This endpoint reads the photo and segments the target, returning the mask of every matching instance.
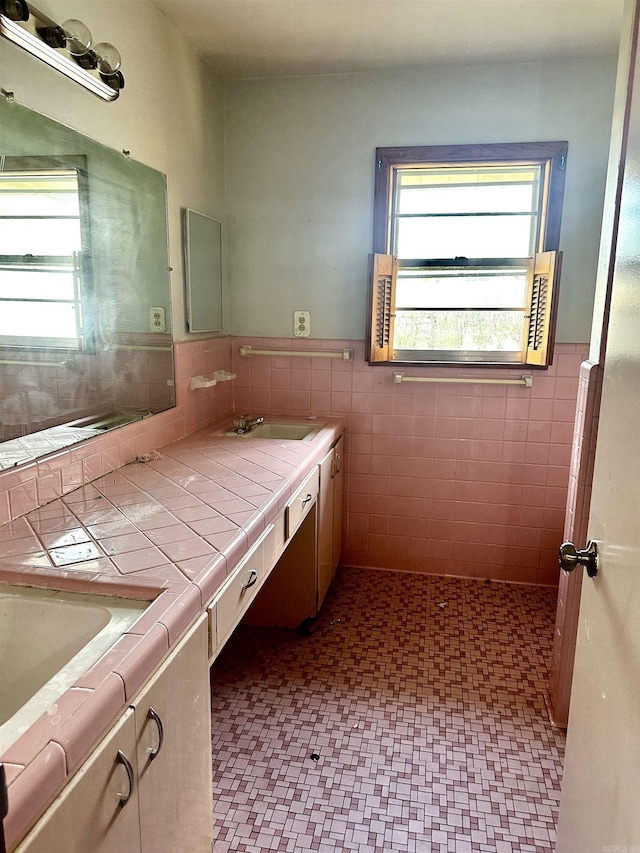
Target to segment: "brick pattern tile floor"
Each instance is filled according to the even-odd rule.
[[[361,853],[535,853],[553,850],[564,748],[564,733],[550,726],[543,701],[551,652],[556,594],[550,589],[357,569],[340,569],[321,612],[317,629],[308,637],[299,633],[240,626],[212,668],[212,696],[215,853],[262,853],[266,851],[357,851]]]

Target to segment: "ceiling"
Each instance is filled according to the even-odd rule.
[[[549,58],[575,58],[589,55],[616,54],[624,0],[153,0],[210,64],[225,79],[335,73],[425,65],[506,63]]]

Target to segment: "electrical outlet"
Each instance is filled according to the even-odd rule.
[[[294,322],[293,333],[295,337],[310,337],[310,313],[307,311],[294,311]]]
[[[166,332],[166,322],[165,309],[161,307],[152,307],[149,309],[150,325],[151,332]]]

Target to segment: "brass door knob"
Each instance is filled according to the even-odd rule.
[[[598,551],[596,542],[590,540],[585,550],[577,550],[572,542],[564,542],[559,549],[559,562],[562,569],[567,572],[571,572],[579,565],[585,566],[588,576],[592,578],[596,576],[598,571]]]

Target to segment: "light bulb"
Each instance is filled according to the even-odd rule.
[[[62,48],[66,47],[66,37],[63,29],[59,26],[40,26],[36,25],[36,32],[44,42],[51,47],[56,48]]]
[[[121,67],[121,57],[117,49],[110,43],[103,42],[96,45],[93,49],[97,57],[98,69],[101,74],[106,76],[113,75]]]
[[[92,44],[92,36],[90,31],[81,21],[74,19],[69,19],[62,24],[62,28],[67,39],[66,48],[73,57],[82,56],[88,52]]]
[[[26,0],[0,0],[0,12],[12,21],[27,21],[30,15]]]

